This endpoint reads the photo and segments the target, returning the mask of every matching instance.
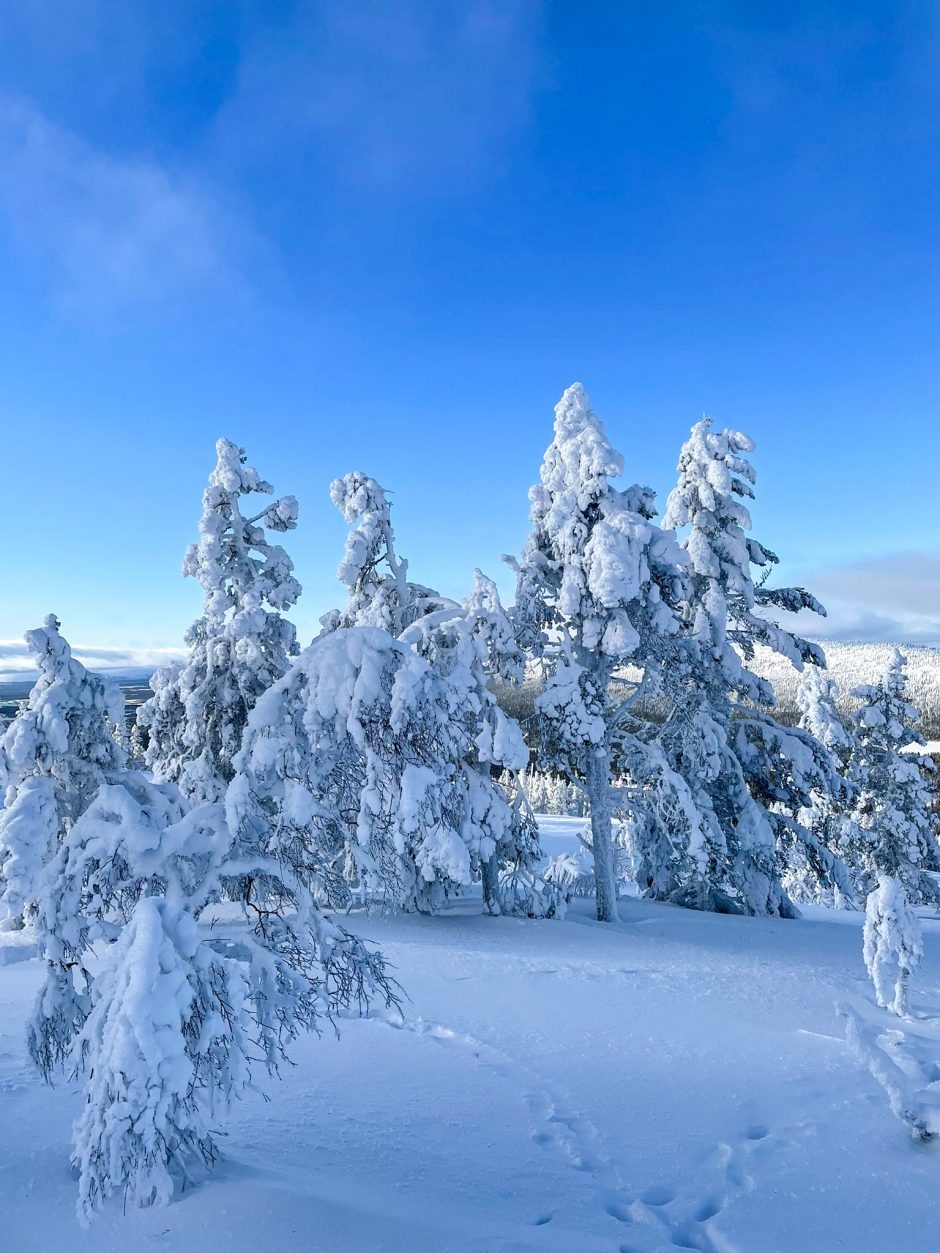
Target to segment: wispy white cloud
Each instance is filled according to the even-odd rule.
[[[826,566],[810,572],[800,579],[826,606],[829,615],[823,620],[803,614],[786,624],[823,639],[922,644],[940,644],[940,553],[933,551],[906,551]]]
[[[48,279],[59,305],[69,312],[100,313],[143,303],[150,305],[210,291],[230,298],[247,294],[236,257],[257,247],[251,235],[200,179],[141,157],[118,157],[100,150],[47,119],[31,101],[0,94],[0,215],[15,246]]]
[[[243,51],[237,88],[217,119],[216,142],[237,161],[276,161],[278,152],[294,161],[320,160],[353,184],[393,189],[397,196],[448,188],[498,163],[499,143],[525,123],[539,77],[542,7],[536,0],[471,0],[457,4],[425,0],[404,0],[392,6],[381,0],[364,0],[357,4],[300,6],[292,23],[270,23],[249,33]]]
[[[0,90],[0,228],[32,279],[48,286],[59,310],[86,318],[143,309],[174,310],[181,299],[226,306],[280,281],[290,241],[278,240],[279,211],[265,218],[270,197],[312,218],[330,197],[343,222],[367,190],[404,200],[476,184],[500,163],[504,140],[526,124],[541,71],[541,3],[537,0],[467,0],[462,4],[423,0],[301,5],[283,12],[247,11],[229,25],[235,53],[231,68],[214,87],[217,96],[198,118],[198,137],[160,147],[160,127],[146,125],[147,73],[155,65],[167,74],[199,63],[201,24],[122,9],[120,19],[96,2],[79,23],[61,23],[48,5],[30,6],[18,0],[11,15],[33,74],[23,73],[20,94]],[[57,84],[62,78],[94,108],[78,109],[66,123]],[[136,120],[127,133],[116,122],[124,101]]]
[[[170,648],[118,648],[84,644],[72,644],[73,656],[91,670],[121,673],[136,670],[153,670],[183,656],[185,650]],[[9,680],[29,677],[36,673],[35,662],[22,640],[0,640],[0,680]]]

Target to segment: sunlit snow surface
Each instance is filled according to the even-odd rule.
[[[881,1090],[845,1044],[835,1002],[866,990],[859,916],[811,910],[803,921],[717,917],[627,898],[617,927],[594,923],[589,902],[575,903],[564,923],[484,919],[465,907],[445,916],[354,920],[360,931],[381,944],[407,994],[401,1019],[343,1022],[341,1038],[302,1041],[282,1082],[265,1082],[270,1104],[257,1095],[242,1102],[228,1121],[224,1162],[208,1180],[166,1209],[123,1213],[115,1204],[87,1231],[74,1218],[75,1186],[68,1164],[69,1130],[78,1102],[70,1084],[51,1090],[40,1083],[24,1056],[24,1022],[40,979],[35,960],[0,966],[0,1083],[4,1129],[0,1142],[0,1248],[23,1253],[136,1253],[140,1250],[408,1253],[699,1249],[708,1253],[934,1252],[940,1220],[940,1148],[916,1146],[890,1112]],[[940,998],[940,923],[927,921],[925,962],[915,986]],[[546,819],[544,837],[551,854],[569,847],[582,821]]]

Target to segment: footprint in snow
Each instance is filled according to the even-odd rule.
[[[731,1246],[712,1226],[729,1204],[757,1186],[750,1166],[774,1147],[795,1143],[798,1136],[811,1133],[808,1124],[777,1133],[763,1123],[748,1124],[735,1142],[721,1143],[711,1153],[712,1182],[703,1190],[675,1188],[666,1182],[653,1183],[631,1198],[622,1181],[616,1164],[604,1149],[598,1130],[590,1120],[568,1109],[557,1093],[531,1081],[539,1078],[525,1065],[493,1046],[441,1024],[389,1015],[380,1019],[392,1028],[427,1037],[460,1053],[507,1081],[523,1094],[531,1125],[530,1137],[534,1143],[563,1157],[571,1167],[591,1177],[605,1216],[630,1230],[630,1239],[619,1246],[620,1253],[652,1253],[670,1249],[683,1249],[706,1253],[729,1253]],[[532,1219],[532,1226],[545,1226],[554,1220],[555,1212],[546,1211]]]
[[[548,1088],[529,1067],[489,1044],[440,1024],[420,1019],[409,1020],[397,1015],[375,1016],[390,1027],[433,1039],[437,1043],[461,1053],[510,1083],[517,1092],[521,1092],[529,1116],[531,1140],[537,1145],[560,1156],[570,1166],[591,1178],[601,1197],[607,1197],[606,1212],[621,1222],[630,1222],[629,1201],[615,1165],[606,1151],[597,1128],[589,1119],[570,1109],[559,1093]],[[555,1215],[546,1213],[532,1225],[545,1225]]]
[[[796,1143],[800,1137],[811,1133],[812,1127],[806,1123],[777,1133],[765,1124],[756,1122],[746,1127],[736,1142],[721,1142],[710,1154],[710,1167],[716,1177],[711,1187],[701,1192],[690,1189],[674,1189],[665,1184],[651,1185],[629,1204],[625,1212],[637,1231],[642,1231],[644,1239],[620,1245],[621,1253],[645,1253],[672,1248],[696,1250],[700,1253],[727,1253],[731,1246],[712,1225],[732,1202],[758,1186],[753,1170],[766,1154],[776,1148]],[[608,1206],[607,1213],[621,1221],[620,1207]]]
[[[676,1196],[675,1191],[667,1186],[661,1185],[657,1185],[647,1189],[641,1195],[640,1199],[644,1204],[656,1207],[660,1207],[668,1204],[674,1200]]]

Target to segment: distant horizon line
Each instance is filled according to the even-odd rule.
[[[73,656],[91,672],[131,679],[149,678],[160,666],[186,658],[188,650],[184,646],[126,650],[76,644],[71,646]],[[0,640],[0,685],[16,684],[30,679],[36,672],[37,667],[24,645],[18,641]],[[866,647],[884,648],[897,647],[902,649],[940,652],[940,641],[933,643],[890,640],[840,639],[807,634],[803,637],[826,648],[839,647],[861,648]],[[109,654],[124,652],[144,657],[150,654],[153,660],[116,662],[112,664],[103,664]],[[3,653],[14,647],[19,650],[15,653]]]

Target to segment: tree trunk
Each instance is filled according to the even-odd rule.
[[[596,891],[596,912],[598,921],[618,921],[617,897],[610,806],[610,757],[606,746],[599,746],[589,754],[586,776],[587,791],[591,821],[593,856]]]
[[[496,916],[500,915],[501,909],[499,901],[498,878],[498,859],[495,852],[488,860],[482,863],[483,909],[484,914]]]

